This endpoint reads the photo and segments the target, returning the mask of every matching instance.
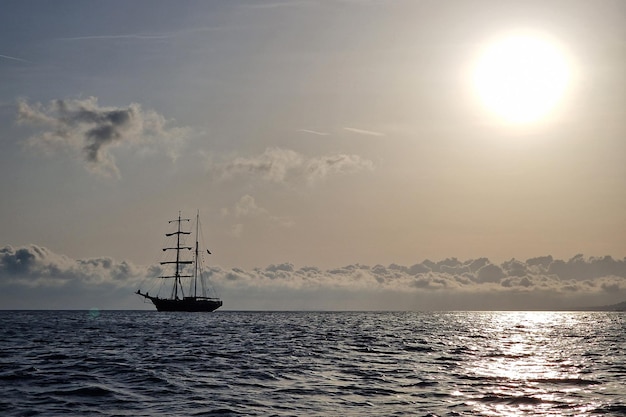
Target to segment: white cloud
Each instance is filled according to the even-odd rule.
[[[344,127],[343,130],[362,135],[369,136],[377,136],[379,137],[386,136],[385,134],[380,132],[361,129],[357,128],[349,127]]]
[[[304,0],[292,0],[290,1],[266,2],[260,2],[247,4],[243,4],[241,7],[260,10],[261,9],[271,9],[287,7],[295,7],[316,5],[318,3]]]
[[[357,155],[336,154],[334,155],[329,155],[311,159],[307,161],[305,169],[307,181],[312,182],[336,174],[346,174],[355,173],[364,170],[374,170],[374,165],[372,161],[364,159]]]
[[[478,270],[476,274],[476,281],[484,283],[485,282],[498,282],[506,276],[500,267],[496,265],[491,264],[487,264]]]
[[[75,260],[63,255],[59,255],[44,247],[32,245],[15,248],[9,245],[0,249],[0,280],[1,284],[16,283],[30,287],[53,287],[66,285],[71,283],[83,285],[92,285],[111,284],[117,286],[126,286],[137,282],[144,277],[155,271],[152,267],[138,267],[128,262],[118,262],[111,258],[106,257]]]
[[[232,225],[230,232],[231,235],[236,238],[240,238],[243,234],[244,228],[243,224],[239,223]]]
[[[258,304],[265,296],[274,303],[266,307],[278,309],[317,308],[336,309],[356,308],[363,309],[512,309],[542,309],[565,308],[616,303],[626,299],[626,259],[616,260],[610,257],[584,258],[579,256],[566,261],[552,259],[550,263],[530,259],[525,262],[514,260],[497,265],[481,259],[478,263],[482,267],[472,272],[477,260],[460,261],[452,258],[437,262],[427,261],[411,266],[392,264],[371,266],[356,264],[328,270],[312,267],[298,268],[291,263],[275,264],[250,270],[238,268],[226,269],[215,266],[208,269],[207,273],[225,299],[227,308],[264,308],[264,304]],[[68,291],[80,297],[80,291],[103,294],[113,289],[119,293],[130,294],[147,278],[157,277],[161,273],[158,265],[140,266],[106,257],[76,260],[36,245],[19,247],[6,246],[0,249],[0,300],[18,309],[19,299],[50,302],[50,293],[61,294]],[[569,267],[564,275],[550,273],[554,265]],[[115,305],[115,299],[102,300],[106,308],[106,302]],[[526,268],[526,274],[520,274],[520,265]],[[16,299],[6,298],[18,293],[22,295]]]
[[[10,60],[22,62],[29,62],[29,61],[19,58],[11,56],[0,54],[0,58]]]
[[[292,227],[294,224],[293,220],[283,217],[274,216],[270,214],[268,210],[262,207],[258,206],[254,197],[247,194],[238,199],[233,208],[222,208],[221,211],[223,217],[233,216],[241,221],[231,227],[231,234],[236,237],[241,237],[244,230],[244,224],[240,222],[249,219],[259,219],[266,220],[284,227]]]
[[[246,175],[257,176],[272,182],[282,182],[286,180],[288,172],[293,170],[303,164],[303,159],[301,155],[294,151],[280,148],[267,148],[264,153],[250,158],[241,157],[237,157],[223,165],[219,167],[223,175],[227,177],[238,175]]]
[[[108,177],[120,177],[120,173],[113,154],[112,149],[131,146],[145,150],[160,150],[174,159],[182,139],[189,133],[187,128],[168,128],[166,119],[161,115],[151,110],[143,110],[139,104],[134,103],[126,107],[101,107],[96,97],[90,97],[86,99],[55,100],[46,105],[39,103],[30,104],[24,100],[18,101],[18,123],[38,128],[40,132],[26,140],[30,146],[43,150],[49,154],[65,151],[80,159],[91,172]]]
[[[317,131],[309,129],[298,129],[298,132],[307,133],[319,136],[328,136],[329,134],[329,133]]]
[[[267,214],[267,210],[261,208],[257,205],[255,199],[249,195],[245,195],[235,204],[234,213],[236,217],[246,217],[250,216],[255,217],[261,215]]]
[[[245,175],[277,183],[304,181],[310,184],[335,174],[352,174],[362,171],[374,170],[374,165],[372,161],[363,158],[358,155],[348,154],[331,154],[318,157],[308,158],[292,150],[280,148],[268,148],[261,154],[250,157],[235,157],[230,161],[220,164],[210,164],[209,170],[217,173],[218,178],[228,178]]]
[[[411,266],[404,266],[395,264],[370,266],[357,264],[326,270],[315,267],[296,268],[293,264],[287,263],[247,271],[237,268],[230,270],[214,267],[211,272],[211,278],[223,291],[233,297],[250,292],[258,295],[260,291],[275,302],[280,293],[286,308],[317,308],[344,309],[348,308],[369,309],[409,309],[413,308],[444,309],[554,309],[611,304],[626,299],[626,260],[615,260],[609,257],[584,259],[581,263],[577,258],[567,261],[552,260],[549,264],[539,264],[536,257],[525,262],[512,260],[499,265],[493,264],[485,258],[463,261],[451,258],[437,262],[427,261]],[[550,267],[553,263],[578,266],[587,272],[585,279],[550,274]],[[612,273],[607,276],[604,272],[609,264]],[[255,308],[260,308],[265,304],[254,304]],[[284,308],[275,303],[272,308]],[[529,271],[522,276],[521,270]],[[257,300],[246,300],[253,304]],[[333,304],[326,300],[335,300]]]

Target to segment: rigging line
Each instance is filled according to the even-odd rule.
[[[144,289],[144,285],[150,278],[150,286],[145,288],[145,291],[148,292],[153,291],[154,293],[154,290],[157,285],[157,281],[153,279],[155,277],[150,277],[146,274],[137,288],[141,290]],[[159,288],[157,292],[157,296],[160,292],[160,290],[164,282],[160,282]]]

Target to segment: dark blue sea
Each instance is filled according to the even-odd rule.
[[[154,311],[0,311],[0,416],[48,416],[71,415],[100,416],[609,416],[626,415],[626,316],[622,313],[447,312],[437,313],[395,312],[263,312],[161,313]]]

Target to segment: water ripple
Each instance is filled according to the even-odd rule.
[[[555,416],[626,415],[622,381],[626,375],[626,322],[623,313],[286,313],[218,312],[210,314],[139,312],[102,312],[96,319],[85,312],[0,312],[0,413],[4,416],[116,415],[271,416],[315,415],[374,416]]]

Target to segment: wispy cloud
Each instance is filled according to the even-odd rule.
[[[236,217],[246,217],[250,216],[254,217],[267,214],[267,210],[262,208],[258,206],[253,196],[245,195],[235,204],[234,213]]]
[[[343,129],[350,132],[362,135],[371,136],[386,136],[384,133],[373,131],[361,129],[350,127],[344,127]]]
[[[287,178],[289,173],[303,165],[303,156],[292,150],[280,148],[268,148],[262,154],[249,157],[236,157],[229,161],[222,164],[212,166],[213,170],[218,172],[222,178],[226,178],[241,175],[250,175],[254,177],[259,177],[272,182],[284,182]]]
[[[129,40],[148,41],[169,39],[190,34],[215,31],[223,29],[223,27],[215,26],[201,26],[197,27],[191,27],[175,31],[165,32],[143,33],[110,34],[88,35],[58,38],[55,40],[62,41],[84,41]]]
[[[67,150],[80,159],[91,172],[104,176],[121,177],[111,149],[126,146],[139,146],[161,148],[174,158],[179,143],[190,131],[186,128],[169,128],[165,117],[151,110],[143,110],[139,104],[133,103],[126,107],[101,107],[96,97],[84,99],[55,100],[46,105],[35,103],[31,104],[24,100],[18,102],[18,123],[32,126],[39,129],[40,133],[29,138],[27,142],[30,146],[44,150],[50,154]]]
[[[5,55],[0,54],[0,58],[17,61],[22,62],[30,63],[30,61],[23,59],[11,56]]]
[[[281,148],[268,148],[261,154],[249,157],[236,157],[229,161],[219,164],[212,164],[209,169],[220,178],[230,178],[236,176],[250,176],[272,182],[281,183],[299,181],[304,181],[310,184],[336,174],[353,174],[361,171],[374,169],[374,162],[353,154],[332,154],[308,158],[293,150]]]
[[[323,132],[307,129],[298,129],[298,132],[306,133],[321,136],[328,136],[329,134],[330,133]]]
[[[236,237],[242,237],[244,229],[244,224],[241,222],[247,219],[259,219],[264,221],[268,221],[274,224],[284,227],[291,227],[295,224],[293,220],[285,217],[274,216],[265,208],[259,206],[256,201],[255,198],[250,195],[246,194],[239,199],[235,204],[233,208],[222,208],[221,212],[224,217],[232,216],[240,222],[232,226],[232,234]]]
[[[370,171],[374,169],[374,165],[372,161],[364,159],[357,155],[345,154],[333,154],[309,159],[306,163],[305,170],[307,181],[312,182],[322,179],[335,174],[350,174],[365,170]]]
[[[154,40],[167,39],[176,35],[172,33],[166,34],[129,34],[107,35],[92,35],[71,37],[59,38],[57,40],[63,41],[104,40],[116,40],[120,39],[122,40],[126,39],[135,40]]]
[[[287,1],[263,2],[255,2],[247,4],[243,4],[241,7],[252,9],[271,9],[288,7],[292,7],[309,6],[317,4],[311,1],[301,0],[285,0]]]

